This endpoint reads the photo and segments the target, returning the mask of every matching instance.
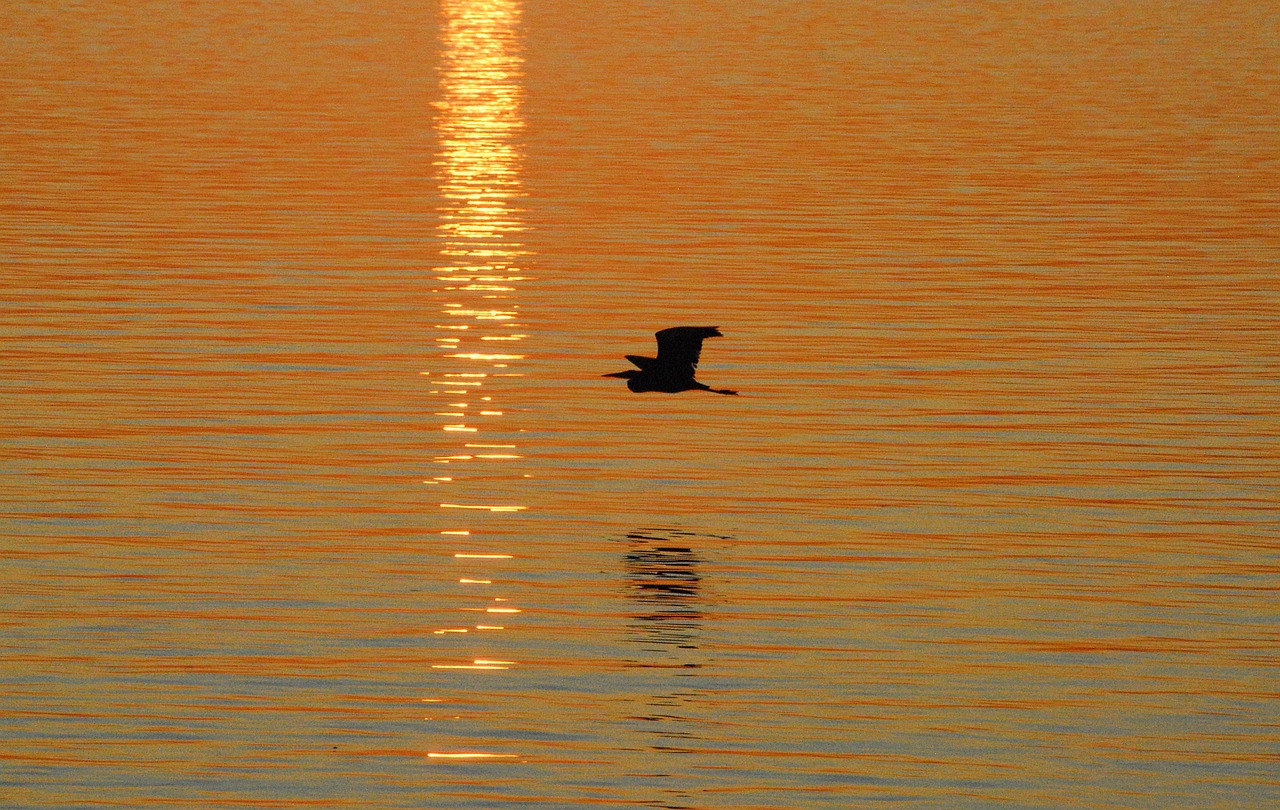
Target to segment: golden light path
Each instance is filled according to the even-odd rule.
[[[496,503],[470,502],[504,496],[489,480],[480,498],[467,486],[472,466],[481,465],[487,478],[492,478],[492,464],[519,460],[510,436],[493,427],[507,412],[494,398],[501,393],[492,383],[519,376],[509,365],[525,357],[509,350],[529,335],[520,331],[516,284],[526,278],[518,265],[527,254],[518,238],[524,229],[513,201],[520,196],[521,60],[518,49],[519,0],[443,0],[442,93],[436,125],[441,144],[436,163],[444,204],[437,228],[441,243],[440,259],[434,268],[441,318],[434,343],[440,352],[433,371],[424,373],[434,384],[430,393],[442,397],[436,415],[451,420],[440,426],[443,433],[471,438],[491,433],[497,441],[464,443],[459,449],[501,450],[487,453],[458,452],[434,457],[434,463],[450,465],[449,475],[431,476],[422,484],[468,492],[438,506],[444,519],[452,523],[457,515],[519,513],[527,507],[500,500]],[[501,580],[485,567],[514,557],[485,547],[495,540],[469,525],[454,523],[439,533],[477,544],[451,554],[462,567],[456,577],[463,612],[518,615],[520,608],[493,605],[509,600],[491,596],[476,604],[477,588],[500,587]],[[436,663],[433,671],[501,672],[516,662],[489,658],[472,658],[466,661]],[[477,624],[433,630],[437,637],[463,639],[504,630],[504,626]],[[429,752],[431,759],[475,760],[515,757],[516,753],[470,752]]]

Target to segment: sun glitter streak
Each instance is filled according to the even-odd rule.
[[[437,128],[441,144],[436,164],[444,203],[436,231],[441,243],[439,263],[433,268],[442,323],[437,324],[438,371],[427,376],[439,386],[431,392],[442,397],[438,415],[453,419],[439,428],[450,436],[484,433],[502,440],[501,444],[477,446],[516,447],[500,427],[510,410],[493,401],[497,392],[486,389],[494,382],[491,370],[525,358],[523,354],[492,352],[493,340],[513,344],[527,337],[521,330],[515,284],[527,278],[517,265],[526,254],[517,236],[524,228],[514,201],[522,195],[519,178],[521,155],[517,136],[523,125],[519,111],[522,62],[516,46],[520,6],[515,0],[446,0],[443,5],[442,99],[438,104]],[[434,462],[450,464],[450,475],[434,477],[425,484],[466,489],[473,465],[483,466],[486,483],[478,503],[437,502],[440,510],[498,515],[523,511],[525,506],[511,504],[500,491],[493,491],[493,463],[507,464],[521,457],[513,453],[475,455],[458,453],[437,456]],[[457,580],[462,611],[518,614],[521,610],[475,603],[474,583],[492,584],[496,579],[493,566],[512,557],[490,548],[450,551],[459,565]],[[447,659],[431,665],[435,671],[502,672],[514,662],[477,656],[465,628],[436,628],[434,636],[454,643],[440,652]],[[475,526],[441,532],[482,544],[494,542]],[[435,758],[487,758],[508,754],[432,754]],[[476,625],[476,630],[502,631],[497,625]],[[494,524],[491,519],[478,527],[489,530]],[[483,504],[491,498],[501,505]]]

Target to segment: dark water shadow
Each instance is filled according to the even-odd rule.
[[[623,556],[627,593],[634,611],[629,614],[627,642],[640,644],[644,652],[654,654],[634,664],[638,666],[672,666],[696,668],[699,664],[683,661],[681,650],[696,650],[704,616],[701,591],[703,575],[699,568],[703,560],[687,537],[650,530],[639,530],[625,536],[630,549]],[[656,663],[655,659],[674,659],[667,664]]]
[[[647,741],[646,748],[657,753],[691,755],[705,747],[705,721],[699,717],[701,691],[696,680],[709,663],[701,649],[704,627],[713,602],[708,595],[706,564],[708,551],[713,551],[718,542],[732,538],[669,528],[645,528],[628,532],[622,539],[627,549],[622,553],[623,586],[630,605],[624,639],[637,654],[626,657],[625,666],[649,671],[649,693],[635,696],[642,709],[630,718]],[[664,772],[635,775],[665,780],[662,797],[644,805],[672,810],[696,810],[687,791],[679,788],[677,774]]]

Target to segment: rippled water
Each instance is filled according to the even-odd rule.
[[[0,801],[4,806],[849,808],[866,806],[1258,808],[1280,802],[1276,592],[1280,584],[1280,236],[1280,36],[1267,4],[978,4],[452,0],[426,4],[374,2],[16,4],[0,41],[7,114],[0,124],[3,522]],[[682,324],[722,328],[705,346],[698,378],[743,396],[631,394],[610,373],[654,349],[653,331]]]

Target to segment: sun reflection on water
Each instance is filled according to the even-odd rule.
[[[490,595],[501,583],[499,565],[515,556],[492,546],[503,541],[492,520],[524,511],[492,478],[495,463],[510,464],[522,457],[515,452],[514,430],[503,426],[511,409],[501,402],[503,392],[495,378],[521,375],[493,372],[525,358],[523,354],[495,352],[494,342],[515,343],[528,337],[519,321],[516,284],[528,278],[520,265],[528,254],[518,236],[525,229],[516,202],[520,196],[522,63],[518,42],[519,0],[445,0],[442,5],[443,50],[437,122],[440,144],[436,165],[444,204],[437,227],[440,260],[433,268],[434,279],[442,285],[433,290],[444,322],[437,325],[435,370],[426,374],[434,383],[441,432],[494,441],[461,444],[456,449],[481,448],[508,451],[495,453],[454,452],[436,456],[433,462],[450,465],[448,476],[432,476],[422,483],[466,493],[437,503],[443,520],[450,520],[440,537],[466,540],[468,547],[452,550],[460,611],[516,615],[522,608],[504,605],[510,599]],[[497,674],[516,664],[493,655],[493,650],[454,646],[455,653],[441,653],[432,670]],[[478,624],[466,627],[438,627],[433,635],[470,645],[478,630],[490,638],[505,626]],[[485,752],[432,752],[431,759],[484,759],[514,755]],[[451,518],[465,514],[486,515],[487,523],[460,526]],[[477,491],[472,468],[481,464],[487,480]]]

